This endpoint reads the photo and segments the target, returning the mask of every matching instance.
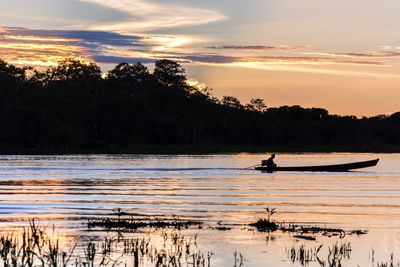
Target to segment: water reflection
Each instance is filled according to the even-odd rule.
[[[263,211],[264,207],[274,207],[278,209],[277,219],[281,221],[322,225],[352,229],[369,229],[371,233],[360,241],[352,241],[353,247],[369,245],[368,252],[375,243],[383,253],[380,258],[386,259],[391,248],[400,248],[399,241],[394,237],[400,228],[400,185],[399,154],[282,154],[276,160],[278,164],[295,165],[328,164],[381,158],[378,167],[359,172],[341,173],[280,173],[268,174],[242,169],[258,162],[265,155],[242,154],[236,155],[187,156],[145,155],[134,156],[126,155],[14,156],[0,156],[0,228],[5,229],[19,225],[31,217],[45,224],[56,224],[64,231],[76,236],[86,229],[84,224],[88,218],[112,214],[112,210],[120,208],[126,212],[144,215],[163,216],[177,215],[183,218],[203,220],[210,223],[222,222],[229,225],[238,225],[253,222]],[[213,240],[215,244],[209,246],[209,251],[221,251],[220,247],[230,255],[236,250],[243,252],[252,262],[251,266],[256,266],[265,245],[265,234],[241,232],[240,227],[226,233],[202,234],[207,241]],[[366,257],[364,253],[353,253],[354,263]],[[280,247],[268,252],[282,255],[285,247]],[[292,241],[283,237],[285,246]],[[229,257],[232,264],[234,257]],[[277,262],[283,261],[281,256]]]

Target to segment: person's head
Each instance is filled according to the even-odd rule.
[[[275,158],[275,154],[273,154],[272,153],[271,158]]]

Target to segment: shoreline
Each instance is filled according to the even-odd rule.
[[[400,146],[373,146],[357,147],[335,146],[253,146],[231,145],[136,145],[123,148],[118,147],[113,148],[93,149],[67,148],[63,149],[57,148],[38,148],[34,149],[16,148],[0,148],[0,155],[51,155],[90,154],[133,154],[131,155],[144,154],[191,155],[212,154],[217,154],[260,153],[400,153]]]

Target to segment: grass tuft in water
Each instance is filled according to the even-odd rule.
[[[312,262],[320,262],[318,255],[318,254],[323,246],[323,245],[318,246],[320,247],[315,248],[307,249],[304,244],[299,247],[295,247],[297,246],[292,247],[288,252],[288,258],[294,263],[298,262],[299,263],[303,266],[307,266],[308,265]]]
[[[266,213],[267,218],[260,218],[254,223],[248,224],[251,226],[256,227],[258,231],[263,231],[261,232],[269,231],[273,231],[277,230],[279,226],[277,222],[271,219],[272,216],[276,213],[276,209],[275,208],[271,208],[271,209],[267,207],[266,209],[265,207]]]
[[[0,255],[1,265],[5,267],[17,267],[21,266],[25,267],[42,266],[56,267],[61,266],[67,266],[75,249],[75,245],[67,251],[62,251],[59,246],[59,240],[54,238],[46,233],[46,228],[38,227],[33,219],[32,221],[29,221],[29,227],[23,229],[21,236],[18,237],[13,234],[8,234],[0,236]],[[54,227],[53,229],[53,237],[54,235]]]
[[[140,267],[138,266],[175,267],[181,266],[196,267],[211,267],[212,252],[202,253],[197,246],[197,235],[191,237],[187,237],[174,229],[171,233],[164,232],[162,236],[163,241],[161,245],[157,242],[152,243],[150,239],[126,239],[121,236],[116,239],[105,238],[104,241],[92,241],[78,245],[75,244],[67,249],[61,246],[59,239],[55,236],[53,227],[53,234],[49,235],[46,228],[36,225],[35,221],[29,221],[29,227],[23,230],[21,235],[7,234],[0,235],[0,266],[5,267],[65,267],[69,266],[82,267],[108,267],[127,266]]]
[[[265,208],[267,217],[260,218],[255,222],[248,225],[254,227],[261,232],[271,232],[279,230],[283,232],[287,232],[296,233],[293,237],[300,239],[315,241],[316,240],[315,236],[310,236],[310,234],[320,234],[327,237],[336,237],[343,238],[347,235],[364,235],[369,231],[361,230],[354,230],[346,231],[342,229],[338,228],[334,228],[313,226],[290,224],[283,222],[279,222],[275,220],[272,220],[272,216],[277,212],[275,208]]]
[[[204,223],[200,221],[190,220],[184,220],[176,217],[168,218],[156,218],[140,217],[130,216],[119,211],[115,216],[103,218],[93,218],[88,220],[88,229],[91,230],[94,228],[100,228],[109,231],[113,230],[116,231],[123,231],[136,230],[142,228],[168,228],[181,229],[188,228],[191,226],[200,226]]]
[[[320,253],[324,245],[312,248],[306,248],[304,244],[297,247],[293,246],[291,249],[287,250],[288,257],[292,263],[298,263],[302,266],[307,266],[314,262],[318,263],[322,267],[339,267],[343,266],[343,260],[349,260],[352,252],[351,245],[349,242],[339,244],[337,243],[329,247],[328,247],[326,255],[327,255],[326,259],[322,260]]]

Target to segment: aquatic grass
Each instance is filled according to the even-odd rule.
[[[266,213],[267,218],[260,218],[255,222],[248,225],[257,228],[257,230],[262,232],[269,231],[273,231],[277,230],[279,226],[277,222],[271,219],[272,216],[276,213],[276,209],[267,207],[266,209],[265,207]]]
[[[293,263],[299,262],[302,266],[307,266],[309,263],[314,262],[320,262],[318,255],[318,254],[323,246],[324,245],[320,245],[320,246],[315,248],[307,249],[304,244],[298,247],[295,246],[291,248],[288,252],[288,257],[292,262]]]
[[[324,245],[319,245],[318,247],[308,248],[303,244],[299,246],[294,246],[287,251],[287,255],[288,259],[290,259],[292,263],[298,263],[302,266],[307,266],[311,263],[316,262],[322,267],[341,267],[344,260],[349,260],[352,252],[351,246],[350,242],[340,243],[341,244],[336,243],[328,247],[326,255],[326,259],[322,260],[321,252]]]
[[[244,261],[245,263],[246,259],[243,254],[237,251],[236,250],[233,254],[234,258],[234,267],[243,267],[244,265]]]
[[[307,234],[319,234],[328,237],[336,237],[343,238],[347,235],[363,235],[369,232],[365,230],[352,230],[346,231],[342,229],[338,228],[323,227],[317,226],[299,225],[292,223],[288,223],[276,221],[271,218],[277,212],[275,208],[271,209],[269,208],[265,208],[267,216],[263,218],[259,218],[256,222],[248,224],[248,226],[255,227],[258,231],[263,232],[268,232],[278,231],[293,233],[297,234],[292,237],[313,241],[316,240],[315,236],[311,236]]]
[[[102,241],[91,241],[79,245],[75,244],[68,249],[60,243],[59,239],[55,234],[49,235],[46,228],[36,225],[35,221],[29,221],[29,228],[24,228],[20,236],[16,236],[12,233],[0,235],[0,266],[5,267],[65,267],[69,266],[82,267],[108,267],[127,266],[127,262],[131,262],[134,267],[144,266],[173,267],[179,267],[185,265],[189,267],[210,267],[213,252],[202,253],[197,244],[197,235],[188,237],[184,235],[179,231],[166,232],[162,233],[163,244],[152,243],[150,239],[142,238],[125,239],[124,237],[119,235],[117,239],[106,238]]]
[[[116,231],[123,231],[136,230],[142,228],[168,228],[181,229],[188,228],[191,226],[201,226],[204,222],[193,220],[184,220],[174,216],[171,218],[158,218],[142,217],[128,216],[120,211],[111,217],[101,218],[89,218],[87,224],[89,230],[93,230],[95,228],[100,228],[109,231],[115,230]]]
[[[378,263],[377,262],[376,267],[400,267],[400,263],[394,263],[394,256],[393,252],[390,256],[390,257],[389,261],[385,262]],[[373,266],[375,266],[374,264]]]
[[[346,242],[344,243],[339,243],[341,244],[336,243],[333,245],[329,247],[329,249],[328,256],[326,261],[321,261],[319,262],[321,267],[326,267],[324,266],[331,267],[341,267],[343,261],[348,260],[350,259],[352,250],[350,242]]]
[[[68,251],[61,251],[59,244],[59,240],[51,236],[46,233],[46,228],[37,226],[34,220],[29,221],[29,227],[24,227],[20,237],[15,236],[13,233],[0,236],[0,257],[2,266],[7,267],[28,266],[26,267],[41,266],[57,267],[60,266],[67,266],[71,258],[71,256],[76,246],[74,246]]]

